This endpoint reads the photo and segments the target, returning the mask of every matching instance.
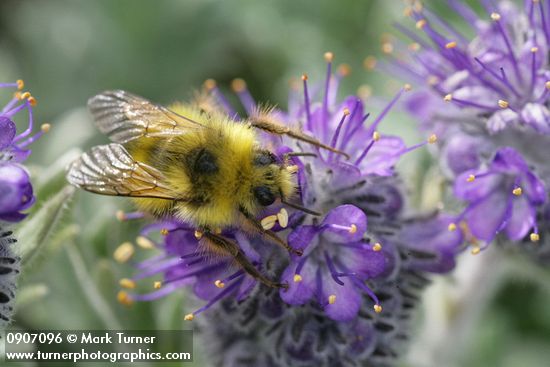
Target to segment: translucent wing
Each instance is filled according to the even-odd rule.
[[[134,160],[122,145],[115,143],[101,146],[95,146],[70,165],[67,176],[68,181],[72,184],[95,193],[107,195],[182,200],[177,193],[164,184],[165,179],[162,173],[153,167]]]
[[[166,108],[151,102],[143,98],[122,90],[106,91],[91,98],[88,102],[88,106],[100,131],[108,136],[113,142],[123,144],[142,137],[166,137],[184,134],[191,129],[197,129],[204,128],[201,124],[178,114]]]

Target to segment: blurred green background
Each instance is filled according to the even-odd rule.
[[[23,0],[1,0],[0,5],[0,81],[22,78],[38,101],[35,113],[37,123],[50,122],[53,130],[36,145],[28,164],[32,171],[39,200],[35,212],[46,199],[56,194],[64,185],[63,168],[80,150],[107,140],[95,131],[85,108],[87,99],[105,89],[125,89],[163,104],[190,98],[206,78],[214,78],[225,91],[234,77],[244,77],[257,100],[285,107],[290,79],[307,72],[312,83],[324,77],[324,51],[334,51],[336,64],[348,63],[353,72],[343,83],[341,95],[355,93],[360,85],[369,84],[376,95],[387,98],[397,91],[401,82],[392,81],[390,76],[365,71],[361,66],[366,55],[380,55],[380,39],[388,32],[395,33],[391,23],[403,20],[403,3],[399,1],[369,0],[357,1],[234,0],[230,1],[198,0],[179,1],[111,0]],[[112,260],[112,252],[122,242],[135,239],[137,224],[116,222],[113,217],[117,209],[129,209],[127,201],[77,192],[70,205],[66,206],[61,224],[41,244],[41,252],[26,264],[20,280],[18,311],[13,328],[34,330],[55,329],[165,329],[192,328],[192,324],[183,322],[182,315],[192,307],[182,292],[152,303],[140,303],[129,309],[117,304],[118,279],[133,273],[130,265],[121,265]],[[546,270],[526,270],[505,276],[486,288],[495,294],[486,308],[480,300],[474,333],[457,338],[449,335],[449,343],[458,343],[447,365],[490,366],[515,366],[519,360],[524,367],[544,365],[550,358],[550,294]],[[419,141],[412,122],[396,110],[388,117],[382,129],[400,134],[409,143]],[[449,276],[427,295],[426,304],[439,301],[456,280]],[[428,162],[426,153],[418,152],[407,157],[409,171]],[[431,362],[415,357],[414,351],[404,366],[432,366]],[[206,366],[196,340],[195,366]],[[434,342],[428,338],[413,347],[428,350]],[[413,187],[417,177],[404,170]],[[441,1],[432,0],[428,4],[441,9]],[[455,14],[444,11],[451,21],[456,21]],[[466,300],[475,306],[479,296]],[[429,306],[423,316],[431,318]],[[137,257],[151,256],[141,251]]]

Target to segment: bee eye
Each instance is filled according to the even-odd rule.
[[[259,203],[263,206],[268,206],[274,203],[275,199],[276,199],[275,196],[268,186],[258,186],[253,189],[253,192],[254,196]]]
[[[267,166],[267,165],[275,163],[277,161],[275,155],[272,153],[268,151],[260,151],[254,158],[253,164],[256,166]]]

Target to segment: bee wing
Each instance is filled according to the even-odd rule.
[[[88,102],[88,106],[100,131],[108,136],[113,142],[123,144],[142,137],[167,137],[184,134],[191,129],[199,129],[205,127],[199,123],[178,114],[162,106],[153,103],[143,98],[122,90],[106,91],[91,98]]]
[[[71,164],[68,170],[67,178],[70,183],[91,192],[107,195],[156,198],[178,200],[178,194],[164,184],[165,180],[164,175],[156,169],[141,162],[134,160],[123,146],[119,144],[112,143],[107,145],[93,147],[89,152],[84,153],[81,157]]]

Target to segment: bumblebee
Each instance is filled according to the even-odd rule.
[[[108,136],[112,143],[93,147],[69,166],[67,178],[70,183],[85,190],[98,194],[131,197],[139,210],[160,218],[172,216],[196,227],[196,236],[213,252],[232,256],[241,268],[254,278],[271,287],[286,287],[267,278],[250,262],[236,243],[222,235],[223,229],[240,227],[248,233],[256,233],[298,255],[302,252],[294,249],[255,218],[263,208],[279,202],[312,214],[316,213],[290,201],[297,189],[293,176],[297,167],[289,164],[291,155],[308,155],[303,153],[290,153],[281,159],[260,144],[257,134],[258,130],[277,135],[285,135],[340,154],[345,154],[301,132],[279,123],[260,113],[239,123],[215,109],[207,111],[197,105],[176,104],[169,109],[122,90],[104,92],[90,99],[88,106],[100,131]]]

